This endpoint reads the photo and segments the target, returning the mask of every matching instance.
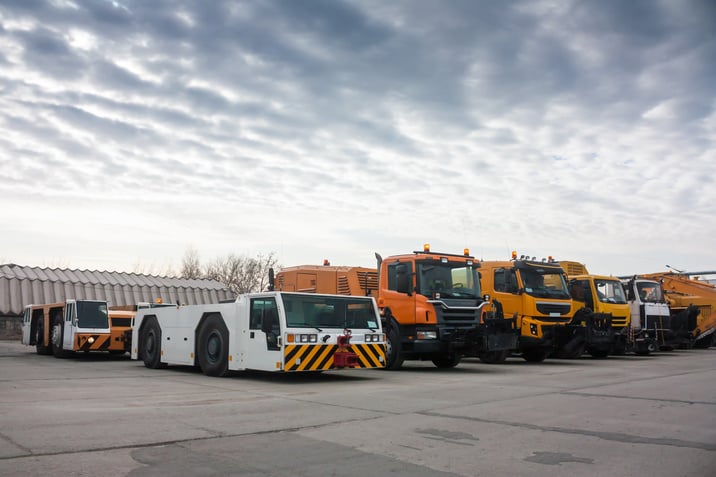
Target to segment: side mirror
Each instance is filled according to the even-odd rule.
[[[405,265],[399,265],[396,269],[396,291],[403,293],[410,294],[410,275]]]

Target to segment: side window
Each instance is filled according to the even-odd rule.
[[[494,273],[494,287],[495,291],[503,292],[508,293],[516,293],[518,288],[516,276],[514,270],[508,269],[497,269]]]
[[[388,265],[388,289],[402,293],[410,293],[412,288],[412,264],[408,262],[396,262]]]
[[[256,298],[251,301],[250,323],[249,324],[250,329],[257,330],[262,330],[264,322],[273,329],[275,327],[275,332],[279,332],[280,325],[278,318],[278,312],[276,302],[274,298]]]
[[[498,269],[494,271],[494,290],[501,292],[506,292],[507,288],[505,274],[505,269]]]
[[[65,320],[66,322],[70,322],[72,318],[73,312],[74,303],[70,303],[66,305],[65,312]]]
[[[398,263],[397,262],[388,265],[388,289],[395,291],[397,282],[397,267]]]

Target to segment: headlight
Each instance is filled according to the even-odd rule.
[[[530,324],[530,333],[535,336],[537,336],[538,332],[538,329],[536,324]]]
[[[287,334],[287,343],[317,343],[318,339],[317,334]]]
[[[437,332],[435,331],[417,331],[417,339],[421,340],[432,339],[437,339]]]

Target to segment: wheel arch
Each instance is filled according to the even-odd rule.
[[[161,326],[155,314],[149,314],[141,317],[141,322],[138,329],[137,338],[138,341],[137,346],[137,358],[142,361],[143,357],[143,351],[142,338],[145,330],[150,323],[155,322],[161,331]]]
[[[216,317],[220,319],[227,331],[229,343],[229,355],[231,350],[231,344],[232,334],[230,329],[227,325],[226,321],[220,311],[212,311],[203,313],[201,317],[194,330],[194,360],[196,364],[198,354],[199,336],[204,324],[208,319],[212,317]]]

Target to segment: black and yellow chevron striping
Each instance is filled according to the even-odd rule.
[[[338,345],[314,344],[299,344],[297,345],[287,345],[285,349],[285,371],[312,371],[327,370],[333,368],[333,356],[338,350]],[[385,345],[381,343],[364,344],[351,344],[347,350],[356,354],[358,358],[359,368],[381,368],[385,366]]]
[[[75,351],[104,351],[108,349],[111,343],[110,336],[109,334],[83,334],[85,333],[76,335],[76,342]],[[94,342],[90,343],[89,338],[94,338]]]

